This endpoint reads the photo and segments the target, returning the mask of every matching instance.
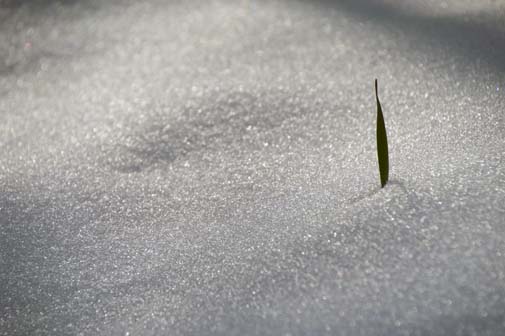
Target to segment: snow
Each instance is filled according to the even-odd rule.
[[[503,5],[493,1],[404,1],[401,5],[392,0],[292,1],[82,1],[0,1],[0,284],[0,334],[67,335],[308,335],[502,335],[505,328],[505,103],[503,96],[505,62]],[[374,79],[379,78],[379,91],[389,137],[391,182],[380,190],[375,143]]]

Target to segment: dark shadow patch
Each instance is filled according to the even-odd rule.
[[[11,74],[15,72],[16,66],[18,64],[4,64],[0,63],[0,76],[6,76]]]
[[[0,248],[2,267],[2,272],[9,273],[19,266],[21,261],[30,259],[32,257],[37,259],[37,253],[33,252],[38,250],[51,241],[51,233],[47,229],[39,230],[41,225],[33,225],[33,223],[40,223],[45,208],[49,207],[49,202],[32,199],[25,199],[26,196],[20,193],[4,191],[0,197],[0,223],[1,227],[0,236],[1,241]]]
[[[471,335],[502,336],[505,329],[505,304],[490,307],[486,309],[494,312],[490,314],[486,313],[463,314],[458,316],[441,316],[437,319],[430,321],[419,328],[421,330],[415,330],[418,328],[412,328],[416,335],[426,336],[441,335]],[[503,293],[498,294],[503,297]],[[395,335],[394,332],[389,335]]]
[[[350,205],[355,205],[355,204],[360,202],[371,197],[375,195],[381,191],[381,187],[377,187],[367,191],[365,194],[361,194],[357,196],[350,198],[348,201]]]
[[[98,321],[95,309],[96,302],[93,302],[93,308],[82,307],[76,312],[74,308],[75,300],[85,300],[86,295],[79,291],[81,285],[90,279],[85,277],[76,282],[67,278],[69,274],[75,275],[75,267],[88,273],[90,268],[82,267],[91,254],[96,259],[94,247],[86,240],[80,236],[84,227],[90,223],[95,223],[100,216],[100,194],[89,193],[78,187],[74,191],[59,189],[57,193],[52,189],[47,189],[35,182],[28,188],[7,183],[2,184],[4,188],[0,195],[0,297],[2,301],[0,308],[0,329],[10,335],[31,335],[37,333],[48,334],[57,329],[70,329],[83,318]],[[128,221],[124,216],[121,225]]]
[[[501,71],[505,70],[505,27],[500,27],[499,23],[503,22],[499,13],[476,13],[463,16],[425,16],[403,10],[389,2],[385,3],[377,0],[314,0],[310,2],[343,11],[358,18],[377,22],[396,31],[400,30],[412,36],[438,43],[440,47],[449,47],[471,61],[484,63]],[[423,50],[422,45],[416,44],[416,50]]]
[[[43,7],[55,4],[66,5],[71,5],[84,1],[82,0],[0,0],[0,8],[11,9],[15,9],[24,6]]]
[[[258,95],[246,92],[214,92],[207,97],[194,101],[179,112],[175,111],[166,111],[155,115],[135,132],[122,137],[107,160],[114,169],[121,172],[139,172],[149,168],[172,163],[190,154],[204,149],[225,150],[247,145],[250,150],[258,150],[288,137],[292,138],[301,137],[290,130],[290,124],[296,124],[308,118],[309,114],[307,110],[301,107],[292,96],[282,93]],[[290,119],[290,123],[285,123],[286,119]],[[283,96],[280,100],[279,95]]]
[[[46,224],[48,210],[51,206],[49,201],[37,198],[24,192],[4,190],[0,195],[0,295],[2,302],[0,313],[3,317],[2,330],[11,334],[30,334],[35,331],[28,326],[27,315],[43,314],[49,309],[52,298],[50,293],[43,290],[43,270],[51,269],[49,260],[57,260],[56,254],[57,238],[53,226]],[[54,293],[62,293],[55,289]]]

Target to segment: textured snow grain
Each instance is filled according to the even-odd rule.
[[[502,335],[505,328],[505,124],[503,31],[503,6],[493,1],[344,1],[65,1],[0,1],[0,320],[0,335]],[[378,77],[390,148],[391,182],[380,190],[375,148],[373,79]]]

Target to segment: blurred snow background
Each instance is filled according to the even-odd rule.
[[[500,1],[396,1],[389,0],[279,1],[34,1],[0,0],[0,335],[68,335],[238,335],[502,335],[505,328],[505,99],[505,8]],[[378,79],[390,145],[392,182],[380,190],[375,147],[374,77]]]

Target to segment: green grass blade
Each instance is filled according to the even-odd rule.
[[[377,78],[375,81],[375,91],[377,107],[377,127],[376,131],[377,145],[378,161],[380,176],[381,183],[381,187],[384,187],[388,181],[389,175],[389,161],[388,146],[386,130],[381,105],[378,96],[378,89]]]

